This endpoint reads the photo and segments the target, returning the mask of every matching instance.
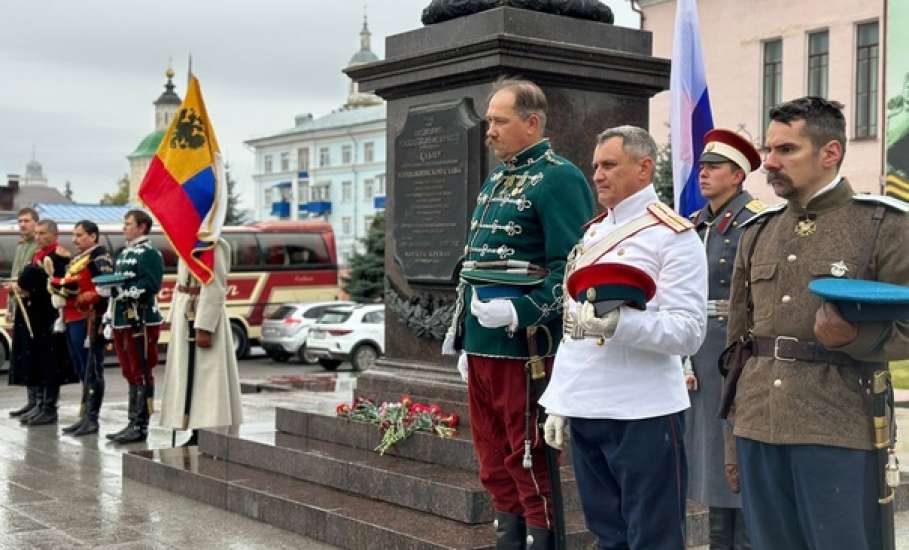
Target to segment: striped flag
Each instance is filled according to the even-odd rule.
[[[220,151],[202,96],[198,80],[191,75],[187,94],[163,138],[138,190],[139,198],[157,219],[173,247],[195,278],[202,284],[208,284],[213,278],[214,247],[218,240],[226,213],[227,197],[226,183]]]
[[[702,53],[696,0],[677,0],[671,70],[670,92],[671,96],[671,135],[674,203],[678,212],[686,216],[703,207],[705,200],[700,193],[698,179],[698,162],[704,147],[704,135],[713,128],[713,124]]]

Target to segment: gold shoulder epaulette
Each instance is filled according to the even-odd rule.
[[[678,234],[694,227],[690,221],[677,213],[667,205],[661,202],[656,202],[648,205],[648,211],[661,222],[669,227]]]
[[[753,199],[745,205],[746,209],[754,213],[758,213],[764,210],[766,206],[763,202],[758,199]]]

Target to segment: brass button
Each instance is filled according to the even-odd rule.
[[[724,258],[720,258],[718,262],[720,264],[726,264],[727,262],[728,261]]]
[[[464,248],[464,253],[467,254],[469,253],[469,245],[466,245]]]
[[[587,299],[590,303],[596,300],[597,294],[595,288],[591,288],[593,287],[587,289],[586,294]]]
[[[731,240],[727,238],[728,239],[724,239],[724,243],[725,245],[729,245],[731,244]]]
[[[727,280],[723,279],[722,279],[718,282],[722,285],[726,285],[727,284]]]
[[[723,322],[725,321],[725,317],[719,316],[721,317],[717,317],[717,319],[719,322]]]
[[[782,386],[782,380],[780,379],[776,379],[773,383],[774,387],[778,388]]]
[[[791,296],[789,295],[784,295],[781,300],[783,302],[781,303],[787,304],[791,302]]]
[[[625,250],[623,249],[621,249],[617,251],[617,255],[619,256],[623,256],[625,254]]]
[[[787,257],[787,261],[791,263],[795,262],[797,260],[797,256],[795,254],[791,254]]]
[[[472,220],[471,225],[471,229],[474,230],[476,229],[478,225],[478,221],[476,220]]]

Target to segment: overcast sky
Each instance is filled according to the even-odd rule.
[[[102,0],[31,0],[0,2],[0,183],[5,183],[7,173],[23,173],[34,148],[50,184],[62,189],[67,180],[71,181],[77,202],[97,202],[103,193],[113,191],[117,180],[129,170],[125,156],[154,128],[154,101],[162,92],[168,60],[173,58],[178,95],[184,96],[187,58],[190,53],[221,147],[239,184],[244,208],[252,205],[250,169],[252,154],[243,144],[244,139],[293,126],[294,115],[308,111],[319,117],[340,106],[346,99],[348,80],[340,71],[358,48],[364,2],[360,0],[184,0],[128,1]],[[420,13],[430,0],[370,0],[367,7],[375,54],[384,57],[384,37],[420,27]],[[606,0],[616,14],[617,25],[638,26],[626,0]]]

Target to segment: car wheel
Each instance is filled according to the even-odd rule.
[[[231,322],[231,331],[233,339],[235,357],[239,360],[245,358],[248,356],[250,348],[248,339],[245,328],[241,325],[239,323]]]
[[[379,351],[372,344],[358,344],[351,353],[351,362],[353,370],[357,371],[366,370],[374,366],[375,362],[379,355]]]
[[[298,359],[304,364],[314,364],[318,361],[318,357],[314,355],[308,351],[305,344],[298,349],[297,354]]]
[[[325,370],[332,371],[336,370],[343,361],[333,359],[323,358],[319,358],[318,362]]]

